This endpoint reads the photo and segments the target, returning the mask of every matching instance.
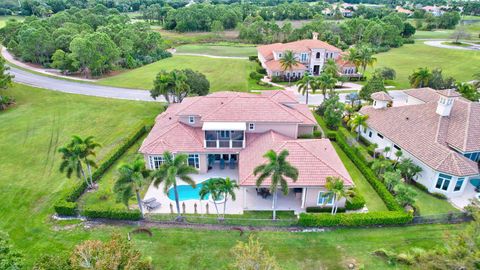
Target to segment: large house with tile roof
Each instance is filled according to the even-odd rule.
[[[393,159],[396,151],[401,149],[404,158],[411,158],[423,171],[418,175],[417,181],[427,187],[430,192],[442,193],[453,200],[459,200],[474,193],[475,186],[480,186],[479,162],[480,158],[480,103],[467,100],[463,98],[454,90],[435,90],[428,88],[422,88],[405,91],[407,97],[406,102],[398,107],[386,92],[372,94],[373,105],[363,107],[360,112],[369,116],[367,120],[368,128],[361,130],[362,136],[382,149],[388,146],[393,150],[386,154]]]
[[[269,77],[280,77],[286,79],[290,78],[294,80],[301,78],[304,73],[308,72],[315,76],[319,75],[322,71],[325,64],[329,59],[335,60],[339,69],[339,75],[347,77],[359,77],[355,65],[348,61],[344,60],[344,52],[340,49],[325,42],[318,40],[318,33],[313,33],[313,38],[286,43],[276,43],[257,47],[258,54],[258,58],[263,68],[265,68]],[[292,51],[299,63],[290,70],[284,70],[281,64],[280,60],[284,55],[286,51]]]
[[[156,169],[163,163],[163,152],[169,151],[174,154],[183,153],[188,155],[188,163],[199,170],[199,175],[195,176],[201,182],[213,177],[222,177],[226,173],[241,186],[237,199],[242,201],[242,208],[252,210],[270,210],[272,197],[266,191],[270,185],[268,178],[259,189],[256,185],[256,177],[253,173],[255,167],[268,161],[262,156],[270,149],[278,153],[283,150],[289,150],[288,161],[299,170],[299,176],[296,182],[289,180],[289,192],[288,196],[278,195],[279,209],[303,212],[309,206],[331,206],[332,202],[325,202],[326,194],[325,185],[327,176],[341,177],[346,186],[354,186],[351,178],[332,145],[328,139],[298,139],[303,135],[311,135],[316,125],[316,121],[307,105],[298,103],[292,93],[285,91],[268,91],[257,94],[230,92],[219,92],[204,96],[186,98],[180,103],[171,104],[168,109],[157,117],[154,126],[140,148],[150,169]]]

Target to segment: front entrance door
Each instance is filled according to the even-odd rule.
[[[319,75],[319,71],[320,67],[319,65],[314,65],[313,70],[313,75]]]

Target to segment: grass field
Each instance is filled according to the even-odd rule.
[[[188,68],[205,74],[210,83],[210,92],[223,91],[246,91],[254,89],[275,89],[252,85],[248,81],[248,74],[255,68],[255,63],[247,60],[235,59],[222,59],[197,56],[175,56],[163,60],[133,70],[127,71],[118,75],[99,80],[97,84],[112,86],[140,89],[151,89],[153,86],[153,81],[157,73],[162,70],[184,69]]]
[[[388,211],[388,210],[381,198],[378,195],[362,174],[353,163],[336,143],[333,143],[334,147],[343,163],[344,164],[353,180],[358,191],[366,200],[366,205],[369,211]]]
[[[112,232],[118,232],[125,236],[133,227],[113,227],[104,225],[85,227],[77,221],[54,222],[49,218],[53,212],[52,205],[57,200],[60,190],[75,180],[68,180],[58,172],[59,157],[55,149],[66,142],[72,134],[93,135],[104,145],[98,155],[102,159],[140,119],[154,117],[160,110],[158,104],[106,99],[59,93],[15,84],[7,93],[17,99],[17,105],[5,112],[0,112],[0,172],[0,191],[3,196],[0,206],[0,229],[9,233],[15,248],[25,254],[26,269],[31,269],[32,264],[42,254],[66,254],[79,242],[88,239],[107,239]],[[396,266],[387,265],[383,260],[370,255],[372,251],[379,248],[405,250],[415,245],[429,249],[442,243],[442,237],[445,232],[461,233],[464,225],[429,225],[391,228],[346,229],[318,233],[256,232],[260,240],[275,257],[284,270],[297,269],[344,269],[348,263],[364,264],[365,269],[403,269]],[[238,241],[245,241],[249,233],[239,237],[238,231],[217,231],[165,228],[152,230],[154,236],[133,235],[133,244],[152,260],[157,269],[224,269],[231,261],[230,249]],[[132,158],[136,148],[132,148],[123,159]]]
[[[417,194],[415,201],[415,203],[420,209],[420,215],[426,215],[445,214],[451,212],[459,212],[459,210],[453,207],[448,201],[437,198],[415,187],[412,187],[416,190]]]
[[[426,45],[419,41],[415,44],[408,44],[401,47],[392,49],[388,52],[376,54],[377,62],[374,68],[385,66],[395,69],[397,76],[395,82],[395,86],[400,89],[409,88],[408,76],[417,68],[422,67],[427,67],[431,69],[438,67],[442,69],[445,76],[451,76],[460,81],[469,81],[473,79],[473,74],[479,72],[480,55],[480,51],[470,51],[438,48]],[[368,69],[371,73],[372,68]]]
[[[7,21],[11,19],[14,19],[22,21],[25,18],[21,16],[0,16],[0,28],[4,27],[5,26]]]
[[[186,53],[205,54],[219,56],[249,57],[247,56],[257,55],[257,51],[255,46],[249,45],[230,45],[226,46],[219,44],[207,44],[203,45],[193,44],[184,45],[176,47],[177,53]]]

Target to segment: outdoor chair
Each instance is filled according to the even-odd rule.
[[[146,206],[149,211],[159,208],[161,205],[161,203],[156,201],[155,201],[151,203],[146,205]]]
[[[230,170],[231,169],[235,169],[236,165],[236,164],[235,160],[231,159],[230,158],[229,165]]]
[[[226,160],[222,159],[220,161],[220,169],[223,169],[221,170],[225,169],[225,161]]]
[[[147,199],[142,201],[143,205],[144,203],[145,205],[156,201],[156,199],[152,197],[152,198]]]

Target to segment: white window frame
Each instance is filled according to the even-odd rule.
[[[435,183],[435,187],[438,191],[439,190],[447,192],[450,186],[453,181],[453,176],[443,173],[439,173],[438,177],[437,175],[437,180]],[[446,181],[448,181],[448,183],[445,189],[443,189],[444,186]],[[437,186],[440,180],[441,180],[440,186],[438,188]],[[443,177],[446,176],[448,177]]]
[[[190,124],[194,124],[195,122],[195,117],[193,116],[188,116],[188,121]]]
[[[464,177],[460,177],[456,180],[453,190],[453,192],[458,192],[462,190],[464,183],[466,178]],[[462,184],[461,184],[459,189],[457,190],[456,190],[458,182],[462,182]]]
[[[335,198],[333,195],[330,202],[326,202],[325,204],[325,196],[327,192],[325,191],[321,191],[318,193],[317,200],[317,205],[320,206],[333,206],[335,202]],[[320,203],[320,199],[322,199],[322,203]]]
[[[254,131],[255,129],[255,123],[249,123],[249,131]]]
[[[149,156],[149,164],[151,169],[153,170],[157,169],[163,164],[164,160],[163,156]],[[157,164],[158,162],[158,166],[156,166]]]
[[[306,53],[302,53],[301,56],[301,61],[303,62],[307,61],[307,54]]]
[[[200,167],[200,157],[198,153],[191,153],[193,154],[188,154],[187,164],[190,166],[191,166],[189,162],[190,160],[190,158],[193,158],[194,160],[193,164],[194,163],[192,167],[197,168],[195,169],[199,169]]]

